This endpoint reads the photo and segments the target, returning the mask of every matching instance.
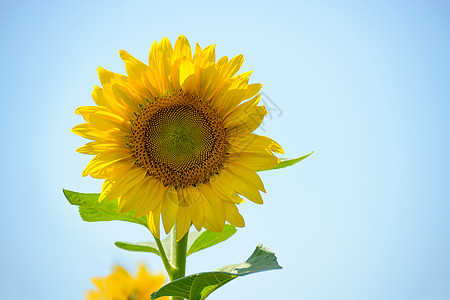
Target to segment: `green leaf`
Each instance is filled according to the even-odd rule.
[[[229,238],[236,232],[236,228],[232,225],[226,224],[223,231],[219,233],[212,232],[207,230],[203,232],[199,232],[195,231],[189,233],[188,243],[187,248],[189,249],[187,255],[189,255],[193,253],[207,248],[215,245]],[[129,242],[119,241],[114,244],[119,248],[130,251],[155,253],[154,254],[160,255],[156,242],[147,242],[131,243]],[[161,241],[162,244],[168,258],[170,260],[171,246],[171,237],[169,236]]]
[[[160,253],[159,251],[156,243],[154,242],[147,242],[135,243],[123,242],[119,241],[114,243],[119,248],[130,251],[143,252],[147,252],[156,254],[160,257]]]
[[[94,193],[80,193],[63,189],[64,194],[70,204],[79,206],[79,212],[82,219],[89,222],[106,221],[111,221],[116,220],[130,222],[139,224],[148,228],[147,221],[145,216],[136,219],[134,212],[120,213],[118,203],[116,200],[112,201],[107,201],[105,200],[99,203],[98,200],[100,194]]]
[[[156,242],[145,242],[133,243],[121,241],[114,242],[116,243],[114,244],[118,247],[125,250],[139,252],[147,252],[156,254],[160,256],[160,253]],[[164,240],[161,240],[161,242],[167,257],[170,261],[171,249],[171,236],[167,236]],[[194,236],[194,237],[198,236],[198,232],[191,232],[193,233],[189,233],[189,237]]]
[[[156,299],[163,296],[176,296],[183,297],[190,300],[203,300],[214,291],[237,277],[264,271],[276,269],[281,269],[276,259],[275,254],[265,247],[260,244],[249,258],[244,263],[231,265],[224,267],[212,272],[198,273],[175,280],[167,284],[157,291],[152,294],[152,299]]]
[[[281,162],[276,166],[272,168],[262,170],[260,171],[265,171],[270,170],[279,169],[291,166],[301,161],[310,156],[313,152],[313,150],[310,154],[299,157],[294,159],[280,158],[280,160]]]
[[[187,249],[190,249],[192,245],[196,240],[199,236],[200,236],[205,232],[207,232],[207,230],[203,232],[194,231],[190,232],[189,231],[189,236],[187,244]]]
[[[205,231],[198,237],[194,240],[190,246],[188,244],[188,250],[187,254],[188,256],[194,253],[204,249],[208,248],[226,240],[232,236],[238,230],[232,225],[226,224],[222,232],[218,233],[213,232],[209,231]],[[188,237],[191,239],[191,236]]]

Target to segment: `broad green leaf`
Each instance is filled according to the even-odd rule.
[[[139,224],[148,228],[147,221],[145,216],[136,219],[134,212],[120,213],[118,203],[116,200],[110,201],[105,200],[99,203],[98,200],[100,194],[94,193],[80,193],[67,190],[64,189],[63,192],[70,204],[79,206],[79,212],[82,219],[89,222],[106,221],[111,221],[116,220],[130,222]]]
[[[280,160],[281,162],[276,166],[272,168],[262,170],[260,171],[265,171],[270,170],[279,169],[294,165],[295,164],[301,161],[310,156],[313,152],[310,153],[310,154],[299,157],[294,159],[280,158]]]
[[[236,232],[236,228],[232,225],[226,224],[222,232],[218,233],[213,232],[209,231],[205,231],[198,237],[191,244],[188,249],[187,255],[190,255],[198,251],[208,248],[226,240],[230,237]],[[191,239],[191,236],[188,238]]]
[[[135,243],[123,242],[119,241],[114,243],[119,248],[130,251],[143,252],[147,252],[156,254],[160,256],[160,252],[159,251],[156,243],[154,242],[147,242]]]
[[[225,284],[238,277],[258,272],[277,269],[281,269],[276,259],[275,254],[265,247],[260,244],[249,258],[243,263],[230,265],[219,269],[217,271],[193,274],[173,281],[167,284],[157,291],[152,294],[152,299],[156,299],[163,296],[176,296],[183,297],[190,300],[203,300],[214,291]]]

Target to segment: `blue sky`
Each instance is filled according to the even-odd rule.
[[[82,119],[74,114],[76,107],[93,104],[90,94],[98,79],[95,69],[99,66],[115,72],[126,73],[117,51],[123,49],[145,62],[152,42],[167,36],[173,43],[178,35],[185,34],[193,47],[197,41],[202,47],[216,43],[216,57],[244,54],[245,60],[242,71],[254,71],[250,81],[264,83],[263,91],[272,101],[273,113],[259,132],[277,140],[285,150],[285,157],[294,157],[316,151],[309,159],[289,169],[261,173],[268,193],[264,196],[265,204],[260,206],[247,202],[241,209],[247,225],[226,243],[192,256],[188,262],[188,273],[206,271],[245,260],[260,241],[274,251],[284,269],[254,275],[236,280],[211,295],[210,299],[307,299],[311,300],[408,299],[450,299],[449,141],[450,59],[450,4],[446,1],[277,1],[222,2],[80,1],[1,1],[0,6],[0,25],[2,68],[1,77],[2,195],[0,286],[4,299],[81,299],[84,292],[91,287],[90,277],[107,275],[116,262],[134,272],[141,261],[156,272],[163,268],[156,256],[126,252],[113,246],[116,240],[137,242],[151,239],[146,230],[127,223],[85,223],[63,197],[62,188],[85,192],[100,192],[101,181],[80,176],[90,157],[74,152],[86,141],[69,132]]]

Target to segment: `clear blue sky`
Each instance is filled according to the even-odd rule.
[[[1,106],[1,179],[2,195],[0,285],[2,299],[81,299],[84,291],[92,287],[89,277],[107,275],[116,262],[133,271],[141,261],[154,270],[163,270],[157,256],[126,252],[113,246],[116,240],[136,242],[150,239],[148,232],[129,223],[85,223],[63,197],[62,188],[85,192],[100,192],[101,181],[80,177],[89,157],[74,151],[86,141],[69,132],[82,119],[74,114],[75,107],[93,104],[90,94],[98,79],[95,72],[98,66],[120,73],[126,72],[118,52],[122,48],[145,62],[152,42],[168,36],[173,42],[180,33],[186,35],[192,45],[217,44],[217,56],[244,54],[245,60],[242,71],[254,70],[251,81],[264,83],[263,91],[272,99],[277,112],[265,121],[262,133],[274,138],[285,148],[286,158],[316,152],[302,163],[285,170],[261,173],[266,186],[265,205],[260,206],[247,202],[241,209],[248,225],[227,242],[189,258],[188,272],[205,271],[246,259],[260,241],[276,252],[283,270],[257,274],[236,280],[213,294],[210,299],[268,299],[349,300],[450,299],[450,161],[449,157],[450,69],[450,5],[447,1],[291,1],[214,2],[88,1],[4,1],[0,2]]]

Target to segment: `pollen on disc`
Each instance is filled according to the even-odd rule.
[[[176,188],[191,186],[207,182],[212,175],[217,173],[226,158],[229,145],[226,132],[222,120],[214,110],[205,101],[182,92],[155,99],[143,108],[141,112],[132,123],[131,147],[137,163],[146,169],[149,174],[162,181],[165,186],[172,185]]]

